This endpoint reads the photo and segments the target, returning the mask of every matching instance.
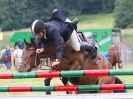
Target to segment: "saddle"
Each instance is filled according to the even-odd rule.
[[[78,39],[80,43],[83,42],[85,42],[92,45],[93,46],[95,46],[95,41],[91,32],[83,32],[85,33],[81,32],[78,32],[77,35],[78,35]]]

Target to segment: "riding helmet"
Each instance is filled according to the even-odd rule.
[[[37,34],[41,32],[44,32],[45,30],[45,25],[43,21],[41,20],[37,20],[33,21],[33,22],[31,26],[31,30],[33,34]]]

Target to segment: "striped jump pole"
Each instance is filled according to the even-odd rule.
[[[104,70],[78,70],[62,71],[52,71],[36,72],[32,72],[16,73],[0,73],[0,79],[10,79],[25,78],[39,78],[54,77],[76,77],[91,76],[101,76],[116,75],[133,75],[133,69],[110,69],[106,70],[106,69]]]
[[[91,91],[106,90],[120,90],[129,89],[133,89],[133,84],[104,84],[100,85],[81,85],[77,86],[79,85],[75,85],[59,86],[18,86],[4,87],[0,87],[0,92],[32,92],[30,91],[37,92],[52,91]]]

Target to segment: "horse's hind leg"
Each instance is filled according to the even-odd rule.
[[[115,77],[115,84],[123,84],[123,82],[117,77]],[[112,91],[115,93],[126,93],[126,90],[114,90],[116,91]]]
[[[44,81],[44,85],[46,86],[50,86],[50,80],[51,82],[52,78],[46,78]],[[49,91],[45,93],[48,95],[50,95],[52,93]]]
[[[115,77],[113,76],[102,76],[104,77],[99,77],[98,85],[99,83],[100,85],[103,84],[115,84]],[[114,91],[110,90],[101,90],[98,92],[103,93],[112,93]]]
[[[61,80],[64,85],[69,85],[68,80],[68,78],[64,77],[63,76]],[[72,92],[68,91],[65,92],[68,94],[72,94]]]

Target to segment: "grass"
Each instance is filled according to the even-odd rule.
[[[127,41],[129,42],[127,43],[133,43],[133,38],[132,40],[133,36],[133,29],[123,29],[122,32],[122,37]]]
[[[116,76],[118,77],[126,84],[133,84],[133,79],[132,81],[133,75],[123,75],[121,76]],[[132,65],[125,65],[125,67],[123,68],[128,69],[133,69]],[[133,93],[133,89],[127,91],[130,93]]]
[[[78,16],[71,17],[73,18],[77,17],[79,20],[78,29],[91,29],[106,28],[113,28],[114,18],[113,19],[113,14],[112,13],[110,14],[96,14],[92,15],[94,14],[90,15],[82,15],[78,17]]]

